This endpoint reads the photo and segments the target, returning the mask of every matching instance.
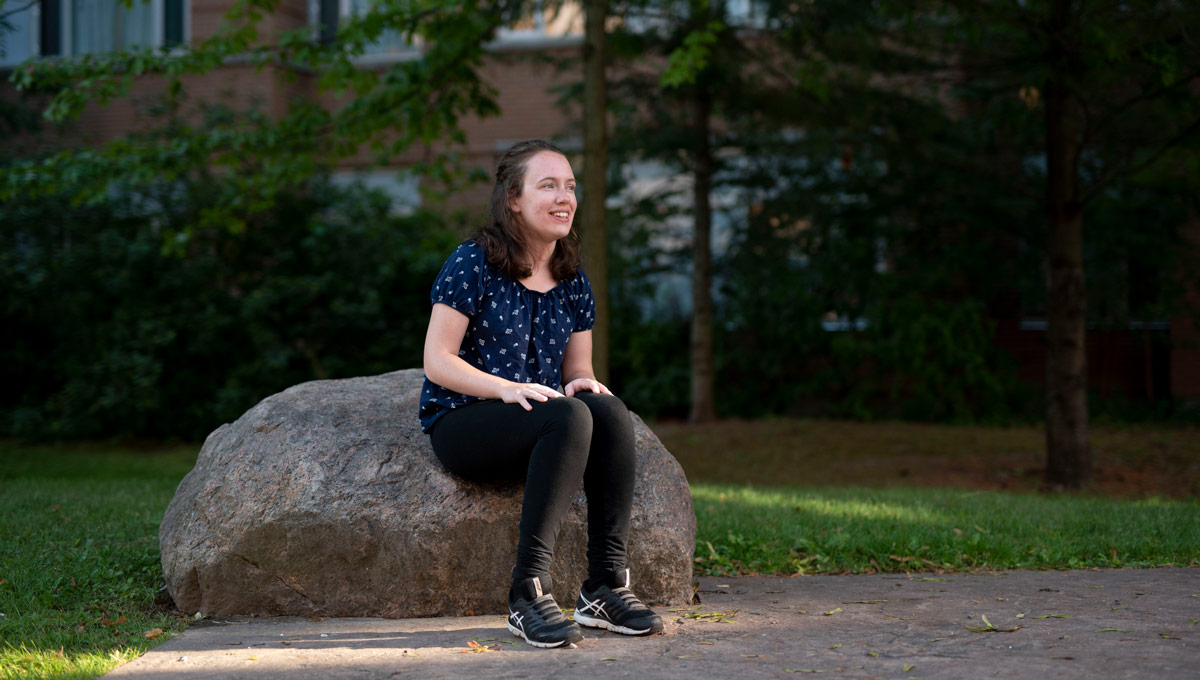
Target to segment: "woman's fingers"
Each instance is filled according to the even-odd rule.
[[[571,397],[580,392],[587,391],[612,395],[612,393],[606,386],[595,380],[582,378],[573,380],[564,387],[565,396]]]
[[[527,411],[533,410],[530,400],[544,402],[561,395],[553,389],[537,383],[513,383],[513,389],[501,397],[505,403],[518,403]]]

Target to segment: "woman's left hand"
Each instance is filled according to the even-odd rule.
[[[611,395],[612,393],[608,388],[596,380],[587,378],[577,378],[567,383],[564,387],[564,392],[567,397],[571,397],[578,393],[588,391],[596,393],[607,394]]]

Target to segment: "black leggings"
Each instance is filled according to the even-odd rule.
[[[542,402],[531,401],[533,411],[526,411],[519,405],[487,400],[448,412],[438,420],[430,435],[433,449],[444,466],[454,474],[476,482],[524,481],[525,487],[514,580],[549,574],[557,533],[582,478],[588,506],[588,565],[589,579],[625,567],[635,467],[632,419],[623,403],[615,396],[584,391],[572,398],[561,397]]]

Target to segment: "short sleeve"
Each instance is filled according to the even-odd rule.
[[[591,330],[595,326],[596,306],[589,279],[580,268],[573,282],[572,289],[570,293],[573,317],[573,332],[579,332]]]
[[[434,282],[431,291],[431,303],[435,304],[440,303],[445,304],[469,317],[474,317],[478,311],[485,290],[484,281],[484,257],[482,249],[475,243],[469,241],[460,245],[448,258]]]

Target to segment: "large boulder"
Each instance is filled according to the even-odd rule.
[[[207,438],[194,469],[182,480],[159,529],[162,560],[168,590],[181,611],[228,614],[410,617],[503,612],[517,542],[522,486],[474,484],[448,474],[436,459],[416,417],[423,374],[417,369],[370,377],[303,383],[262,401],[235,422],[221,426]],[[635,589],[648,603],[684,603],[690,598],[695,525],[688,485],[680,466],[636,415],[637,465],[629,555]],[[586,572],[586,504],[581,487],[560,531],[552,573],[557,600],[569,607]]]

